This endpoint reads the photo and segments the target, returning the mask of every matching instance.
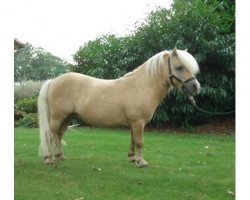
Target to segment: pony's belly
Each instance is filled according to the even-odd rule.
[[[87,123],[89,122],[86,123],[92,126],[99,127],[127,127],[129,126],[128,123],[124,122],[107,122],[99,121],[101,122],[94,121],[92,122]]]
[[[126,119],[122,113],[113,112],[111,111],[107,112],[99,110],[97,113],[96,110],[90,110],[87,112],[78,113],[83,120],[85,122],[90,125],[94,126],[109,127],[123,126],[127,126],[129,125]]]
[[[112,119],[108,120],[95,118],[84,118],[83,116],[83,121],[88,124],[92,126],[101,127],[114,127],[125,126],[129,126],[129,124],[125,121],[121,121]]]

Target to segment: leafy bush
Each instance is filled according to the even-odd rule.
[[[106,35],[84,44],[74,56],[77,65],[73,66],[70,70],[101,78],[116,78],[132,70],[160,51],[176,47],[179,49],[187,49],[197,60],[200,66],[201,72],[197,77],[203,88],[201,93],[196,99],[198,104],[205,109],[212,111],[225,111],[234,109],[235,101],[235,2],[230,0],[219,1],[215,0],[207,1],[200,0],[186,1],[175,0],[171,9],[159,9],[149,14],[143,23],[137,25],[136,29],[132,34],[125,37],[117,37],[114,35]],[[161,126],[167,121],[173,122],[177,125],[190,129],[192,124],[203,122],[210,119],[212,117],[196,111],[189,102],[183,93],[173,90],[160,105],[151,123],[153,126]]]
[[[22,118],[17,121],[15,121],[15,126],[22,127],[28,127],[33,128],[38,127],[38,118],[37,113],[30,113],[32,114],[27,114],[22,117],[24,118]]]
[[[15,126],[28,127],[38,127],[37,105],[38,95],[41,86],[41,82],[36,82],[30,81],[27,83],[25,83],[15,87],[15,94],[14,115],[14,124]]]
[[[90,41],[80,48],[78,52],[74,56],[74,60],[79,64],[71,66],[71,70],[77,72],[81,73],[100,78],[109,79],[120,77],[133,69],[139,64],[136,57],[131,55],[133,52],[130,50],[131,46],[131,38],[127,37],[122,38],[118,38],[114,35],[105,35],[100,37],[93,41]]]
[[[15,126],[28,127],[38,127],[38,123],[37,108],[37,97],[32,97],[30,98],[26,98],[18,100],[17,101],[15,104],[14,111],[14,124]]]
[[[27,113],[36,113],[37,111],[37,103],[38,97],[33,97],[29,98],[26,98],[18,100],[16,104],[15,105],[15,109],[22,112]]]

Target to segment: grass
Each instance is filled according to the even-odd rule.
[[[86,199],[102,199],[106,200],[129,199],[137,200],[141,199],[158,200],[162,199],[175,200],[207,200],[234,199],[233,193],[235,189],[235,139],[233,135],[210,135],[188,134],[174,134],[168,133],[146,132],[144,136],[145,144],[144,157],[149,163],[149,167],[145,168],[136,168],[134,164],[127,161],[127,154],[130,141],[130,136],[128,130],[112,129],[83,128],[76,131],[68,130],[64,138],[67,143],[64,149],[66,160],[53,166],[45,166],[42,162],[37,153],[39,141],[38,129],[33,129],[15,128],[15,179],[14,183],[15,191],[14,195],[16,200],[27,200],[32,199],[43,200],[49,200],[58,199],[63,200]]]

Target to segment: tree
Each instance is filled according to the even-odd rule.
[[[29,80],[44,80],[55,77],[68,71],[68,66],[67,62],[57,57],[46,51],[42,48],[36,48],[31,45],[31,44],[27,44],[24,48],[17,50],[14,55],[14,68],[15,72],[14,77],[15,82],[21,82]]]
[[[18,49],[20,50],[15,51],[14,56],[14,81],[16,82],[20,82],[24,80],[27,80],[27,77],[29,73],[32,69],[31,62],[34,51],[34,47],[32,45],[28,44],[26,44],[24,48]]]

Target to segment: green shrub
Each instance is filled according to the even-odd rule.
[[[22,119],[25,114],[25,113],[19,110],[15,109],[14,110],[14,120],[15,122],[21,119]]]
[[[34,96],[32,97],[15,100],[14,111],[14,124],[16,128],[18,126],[23,127],[38,127],[37,107],[37,101],[38,97]]]
[[[15,126],[18,127],[26,127],[33,128],[38,127],[38,118],[37,113],[33,113],[29,114],[25,114],[23,117],[24,118],[22,118],[17,121],[15,121]]]
[[[27,113],[36,113],[37,111],[37,103],[38,97],[29,97],[31,98],[26,98],[17,100],[17,103],[15,105],[15,110]]]

